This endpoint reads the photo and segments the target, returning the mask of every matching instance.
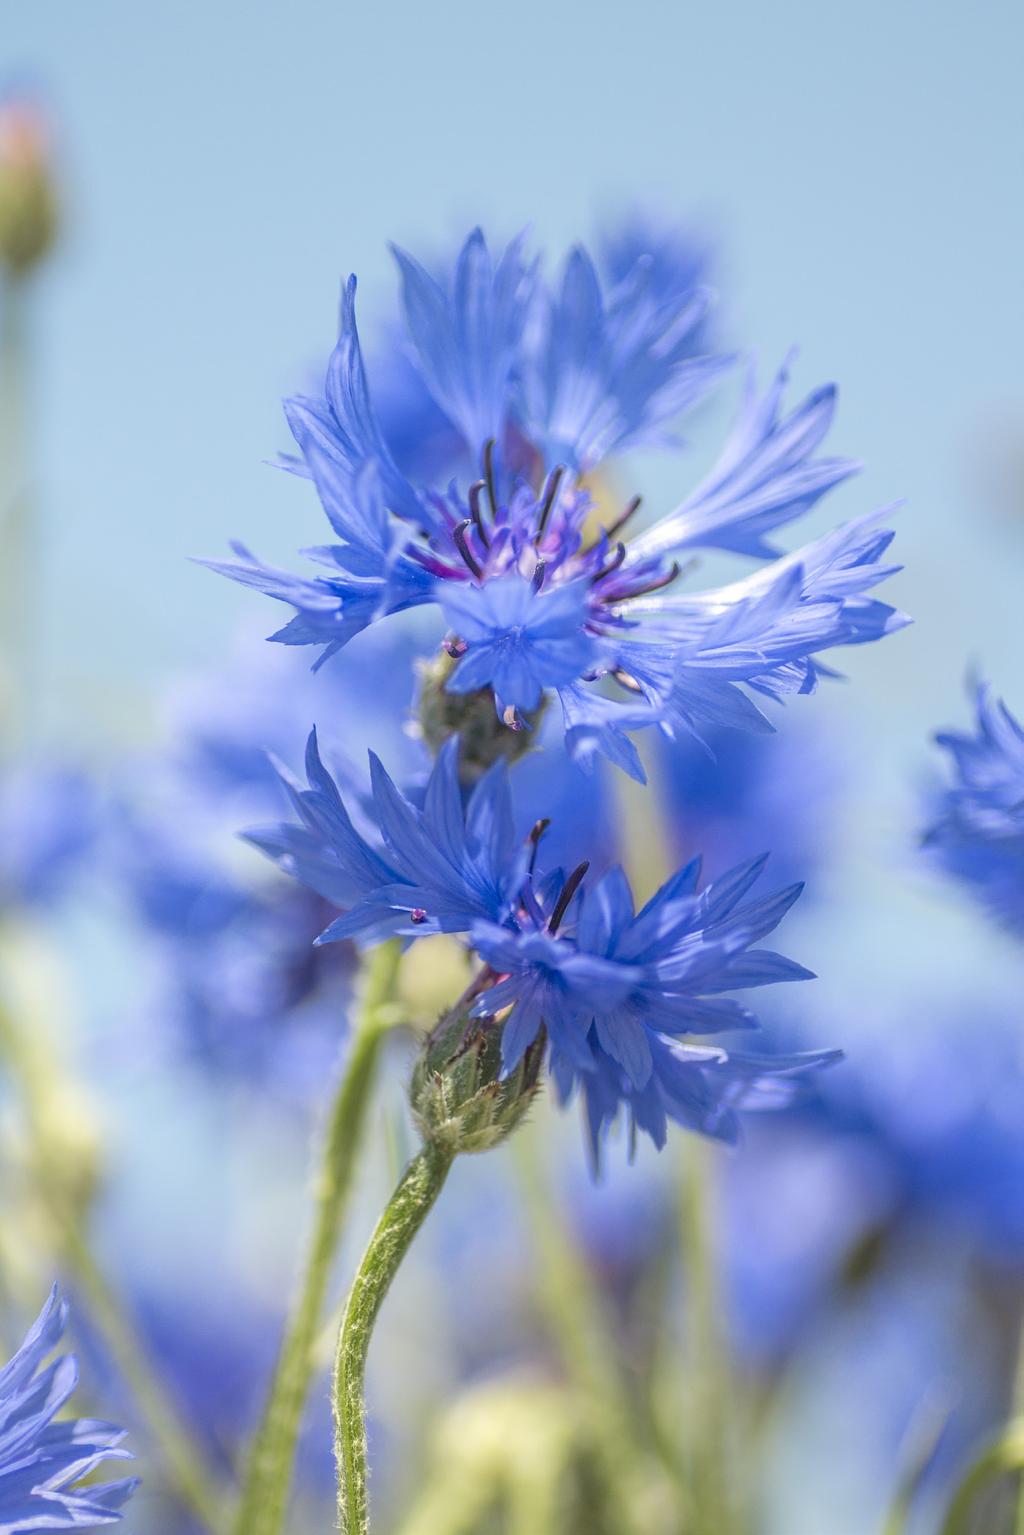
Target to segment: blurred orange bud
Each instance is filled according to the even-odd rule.
[[[27,97],[11,96],[0,102],[0,266],[9,277],[20,278],[32,271],[47,254],[55,240],[58,224],[57,200],[52,174],[52,134],[50,122],[38,103]]]

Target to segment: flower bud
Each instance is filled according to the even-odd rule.
[[[57,202],[51,170],[49,134],[44,116],[29,100],[10,99],[0,105],[0,266],[11,278],[22,278],[38,265],[52,247],[57,232],[58,216]]]
[[[435,756],[450,735],[458,734],[460,738],[460,767],[463,778],[471,783],[502,757],[511,763],[524,756],[534,744],[536,728],[544,714],[545,701],[522,722],[506,723],[497,716],[494,693],[488,688],[464,694],[447,691],[445,685],[456,662],[442,650],[436,658],[420,666],[419,725],[422,738]]]
[[[499,1144],[524,1118],[538,1085],[545,1043],[541,1037],[534,1042],[514,1071],[504,1078],[501,1074],[501,1025],[469,1019],[463,1011],[454,1010],[444,1015],[427,1041],[413,1071],[410,1093],[412,1108],[424,1139],[456,1153],[485,1151]]]

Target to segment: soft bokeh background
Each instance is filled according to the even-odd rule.
[[[813,1006],[820,1035],[857,1053],[860,1028],[926,1029],[951,990],[976,1000],[950,1050],[990,1012],[1013,1013],[1024,961],[1020,948],[920,868],[914,846],[932,729],[963,718],[962,675],[974,661],[1024,710],[1024,496],[1020,60],[1024,29],[1017,6],[740,4],[522,3],[513,8],[234,3],[163,6],[6,0],[0,53],[9,84],[40,91],[54,118],[66,226],[59,251],[35,285],[31,441],[44,543],[31,603],[38,647],[35,739],[103,761],[151,741],[170,677],[220,667],[258,600],[186,562],[239,534],[270,559],[321,537],[315,499],[264,465],[285,439],[278,401],[320,364],[331,340],[340,277],[358,272],[363,316],[386,314],[395,287],[385,241],[441,251],[472,221],[505,235],[526,223],[556,253],[621,209],[640,205],[710,232],[718,251],[723,332],[771,368],[798,342],[797,387],[837,378],[842,401],[831,448],[864,459],[866,471],[819,510],[814,526],[902,497],[897,549],[907,568],[892,589],[916,627],[849,658],[850,683],[788,713],[810,712],[841,765],[845,789],[824,896],[793,924],[790,948],[820,971]],[[134,1059],[104,1085],[134,1169],[109,1216],[143,1268],[162,1264],[157,1230],[173,1219],[197,1265],[216,1247],[221,1210],[265,1177],[264,1229],[298,1230],[305,1126],[266,1124],[248,1099],[234,1115],[197,1090],[169,1115],[166,1093]],[[858,1418],[835,1377],[844,1344],[837,1330],[792,1386],[792,1431],[771,1462],[768,1526],[781,1535],[834,1535],[862,1535],[874,1513],[872,1411]],[[67,938],[90,977],[83,1011],[107,1029],[135,984],[114,914],[91,914]],[[697,477],[727,417],[729,390],[694,426],[692,461],[657,456],[634,465],[634,483],[665,508]],[[169,1190],[168,1144],[220,1193],[202,1212],[179,1193],[154,1217],[152,1189]],[[394,1329],[424,1381],[446,1391],[442,1349],[424,1350],[411,1298]],[[896,1373],[892,1312],[867,1334]],[[441,1238],[419,1281],[444,1284]],[[905,1369],[910,1386],[926,1385],[933,1351]],[[277,1240],[276,1280],[287,1282],[289,1243]],[[484,1199],[489,1170],[466,1174]],[[574,1133],[559,1142],[579,1161]]]

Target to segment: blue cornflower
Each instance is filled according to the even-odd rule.
[[[29,1531],[95,1527],[118,1520],[122,1506],[138,1483],[136,1479],[80,1485],[105,1459],[130,1458],[130,1452],[120,1447],[124,1434],[120,1428],[90,1419],[56,1419],[77,1386],[77,1365],[73,1356],[63,1356],[47,1366],[43,1363],[62,1338],[68,1310],[55,1289],[14,1357],[0,1371],[0,1535]]]
[[[512,1008],[503,1028],[503,1059],[510,1070],[544,1027],[551,1040],[551,1071],[562,1100],[582,1086],[594,1150],[624,1103],[632,1124],[663,1146],[668,1118],[721,1139],[736,1139],[736,1109],[786,1102],[800,1077],[838,1058],[836,1052],[814,1052],[792,1057],[761,1057],[688,1043],[679,1036],[704,1035],[757,1026],[752,1012],[727,993],[777,982],[810,978],[812,972],[774,952],[753,947],[775,927],[803,889],[797,884],[758,901],[744,900],[766,863],[764,857],[745,863],[698,891],[700,862],[696,859],[665,883],[638,914],[623,870],[613,867],[576,904],[576,915],[563,933],[558,930],[571,909],[572,881],[561,883],[549,914],[543,892],[532,897],[545,925],[515,932],[477,923],[471,931],[475,948],[501,979],[473,1004],[477,1017]]]
[[[891,536],[863,518],[732,586],[688,597],[671,594],[686,551],[711,546],[766,560],[776,555],[769,535],[803,514],[858,467],[847,459],[817,456],[835,410],[835,388],[820,388],[788,414],[782,408],[785,366],[762,397],[750,379],[738,421],[711,475],[668,516],[628,542],[621,537],[640,500],[596,532],[586,475],[610,456],[640,445],[669,441],[669,426],[720,378],[730,359],[699,352],[709,301],[692,258],[663,245],[604,284],[584,249],[572,251],[558,285],[548,285],[518,239],[494,260],[480,232],[473,231],[446,282],[400,252],[406,322],[423,382],[483,472],[473,483],[429,489],[416,484],[400,469],[372,404],[356,326],[354,279],[345,288],[339,337],[321,397],[289,400],[285,410],[302,457],[288,466],[313,479],[338,542],[309,552],[324,573],[306,578],[267,568],[237,545],[239,560],[215,568],[296,608],[296,616],[272,637],[284,643],[321,646],[323,660],[380,617],[423,604],[439,607],[451,629],[446,644],[456,663],[444,685],[453,693],[490,689],[503,722],[517,729],[547,692],[558,696],[570,751],[584,760],[598,751],[639,779],[644,773],[627,733],[648,724],[697,735],[718,723],[772,729],[750,696],[812,691],[825,668],[814,658],[828,648],[878,639],[908,620],[867,593],[897,568],[881,562]]]
[[[996,699],[988,685],[977,681],[972,688],[976,720],[975,732],[946,731],[937,733],[934,740],[951,755],[952,781],[939,797],[934,821],[925,834],[925,844],[937,850],[948,871],[974,889],[998,918],[1014,930],[1024,931],[1024,729],[1003,701]]]
[[[315,730],[309,737],[306,755],[307,788],[303,788],[283,767],[280,774],[300,822],[251,832],[248,839],[275,859],[282,868],[346,911],[321,934],[320,942],[356,937],[373,942],[389,936],[412,937],[441,932],[465,932],[478,920],[504,921],[516,900],[528,856],[515,829],[507,773],[500,763],[482,777],[464,805],[458,777],[458,740],[454,737],[443,747],[427,781],[421,808],[405,797],[371,751],[371,798],[366,810],[378,835],[372,842],[355,827],[332,776],[322,764]]]
[[[752,1013],[727,992],[810,976],[802,966],[757,945],[776,926],[801,891],[797,884],[758,901],[746,899],[765,862],[753,859],[699,890],[700,860],[694,860],[665,884],[638,914],[623,870],[614,867],[584,893],[587,864],[541,876],[535,870],[544,821],[522,842],[515,830],[506,764],[490,769],[464,803],[459,788],[457,740],[445,745],[419,807],[403,796],[371,755],[373,791],[369,813],[379,833],[372,841],[356,830],[333,781],[320,760],[313,735],[307,752],[307,790],[286,778],[300,822],[251,835],[287,871],[349,910],[322,933],[322,942],[357,935],[376,939],[393,934],[409,937],[439,931],[466,933],[485,966],[470,1013],[478,1019],[502,1016],[503,1070],[512,1072],[543,1031],[550,1043],[552,1075],[563,1100],[582,1086],[594,1145],[624,1104],[634,1125],[663,1145],[667,1117],[725,1140],[736,1137],[736,1109],[786,1102],[800,1078],[837,1058],[835,1051],[769,1059],[690,1043],[689,1037],[755,1026]]]

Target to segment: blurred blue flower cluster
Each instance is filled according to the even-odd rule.
[[[972,733],[949,730],[938,733],[935,740],[950,755],[950,783],[937,798],[932,823],[925,834],[926,845],[934,849],[948,871],[976,893],[1000,921],[1018,933],[1024,931],[1024,729],[1003,701],[996,699],[987,683],[975,683],[972,692],[976,722]]]

